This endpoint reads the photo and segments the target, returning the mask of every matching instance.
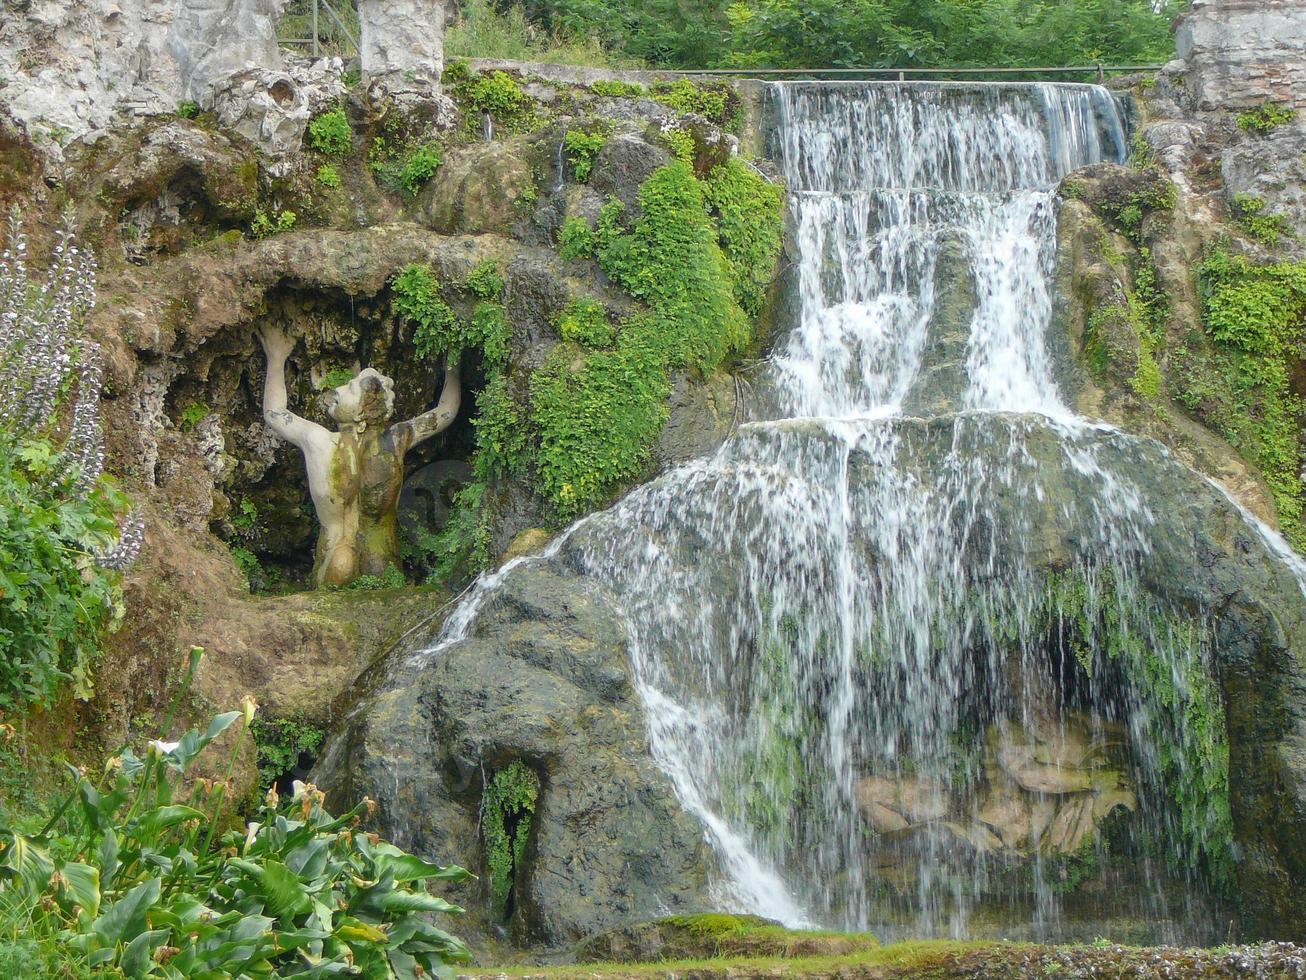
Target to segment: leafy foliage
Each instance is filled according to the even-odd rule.
[[[332,367],[324,373],[317,386],[319,390],[328,390],[348,384],[355,376],[356,372],[350,368],[340,367]]]
[[[596,300],[587,297],[573,300],[565,308],[559,321],[559,331],[562,338],[588,348],[599,348],[610,347],[616,339],[616,331],[608,319],[606,308]]]
[[[128,501],[102,473],[104,453],[100,419],[100,350],[82,335],[83,318],[95,301],[95,267],[73,239],[70,217],[58,234],[54,260],[43,282],[32,282],[27,269],[26,244],[15,213],[8,242],[0,259],[0,389],[7,395],[0,407],[0,710],[49,702],[61,681],[72,680],[76,696],[88,698],[100,631],[113,625],[120,612],[120,572],[135,558],[141,543],[142,523],[132,515],[120,531],[117,521]]]
[[[321,728],[291,719],[269,719],[253,718],[250,728],[257,749],[257,763],[260,779],[260,792],[264,792],[297,765],[301,754],[314,752],[321,745],[326,733]]]
[[[499,69],[472,81],[468,87],[469,103],[478,111],[488,113],[501,123],[510,122],[530,109],[531,99],[522,89],[520,83],[511,75]]]
[[[1017,66],[1165,62],[1174,52],[1169,26],[1187,4],[1181,0],[1049,0],[1037,4],[1016,0],[838,0],[650,0],[636,5],[613,0],[524,0],[525,15],[546,30],[599,39],[610,50],[660,66],[679,68],[744,67],[804,67]]]
[[[463,329],[461,320],[455,312],[441,297],[439,284],[429,267],[411,263],[392,282],[394,310],[414,324],[414,341],[419,357],[426,358],[459,354],[463,345]]]
[[[184,119],[194,119],[198,117],[201,110],[199,104],[192,100],[184,100],[178,104],[176,111],[177,116]]]
[[[212,410],[206,403],[196,402],[187,406],[180,415],[178,422],[179,427],[184,431],[191,431],[205,418],[212,414]]]
[[[1283,237],[1293,237],[1293,228],[1285,216],[1267,211],[1267,201],[1258,197],[1247,195],[1238,195],[1234,202],[1234,213],[1236,222],[1251,238],[1268,247],[1275,247]]]
[[[443,161],[443,150],[438,143],[431,141],[424,142],[396,141],[379,136],[374,138],[369,157],[371,170],[383,184],[395,190],[414,195],[432,178]]]
[[[1240,128],[1256,134],[1264,134],[1294,121],[1296,117],[1296,110],[1291,106],[1278,103],[1267,103],[1259,107],[1241,113],[1237,120]]]
[[[731,268],[736,298],[745,311],[753,317],[760,314],[782,244],[783,224],[782,191],[742,160],[732,158],[709,174],[703,185],[705,199],[716,220],[721,248]]]
[[[594,94],[607,97],[626,98],[646,97],[648,90],[642,84],[615,80],[600,79],[590,84],[589,88]]]
[[[577,181],[583,183],[588,181],[594,160],[606,143],[608,135],[603,128],[591,131],[577,130],[569,130],[565,133],[563,141]]]
[[[336,108],[320,114],[310,121],[308,131],[310,145],[315,150],[329,156],[342,156],[348,153],[352,145],[352,131],[343,108]]]
[[[254,238],[263,239],[282,232],[289,231],[297,223],[297,216],[295,212],[290,210],[274,211],[265,211],[262,207],[256,208],[254,217],[251,222],[250,231]]]
[[[1301,397],[1293,392],[1292,378],[1295,367],[1306,355],[1306,263],[1280,263],[1257,267],[1218,248],[1205,259],[1200,276],[1209,349],[1189,349],[1180,360],[1182,382],[1176,396],[1260,468],[1273,496],[1286,535],[1296,548],[1306,551],[1306,497],[1300,476],[1304,460],[1298,435],[1306,410]]]
[[[320,165],[315,173],[315,180],[320,184],[331,189],[338,188],[341,184],[341,179],[338,168],[333,163],[325,163]]]
[[[539,789],[539,777],[518,759],[494,774],[485,790],[483,807],[482,832],[495,908],[499,918],[506,917],[516,870],[523,868],[531,821]]]
[[[75,786],[50,823],[33,836],[0,825],[3,855],[0,859],[0,926],[8,936],[21,935],[39,958],[59,960],[60,974],[172,978],[360,975],[380,978],[453,977],[452,964],[468,959],[464,943],[429,923],[423,914],[462,911],[425,890],[425,881],[465,881],[465,870],[428,863],[356,828],[371,805],[368,800],[337,819],[323,809],[323,794],[310,785],[296,784],[294,796],[282,806],[274,790],[246,829],[220,833],[230,790],[226,783],[190,778],[196,757],[237,722],[252,722],[256,707],[248,700],[244,710],[217,715],[204,731],[189,730],[177,742],[152,741],[143,757],[126,747],[111,756],[95,781],[73,770]],[[191,677],[198,662],[198,649],[191,659]]]
[[[568,260],[593,257],[595,242],[592,229],[582,217],[572,215],[565,220],[559,233],[559,250],[562,258]]]
[[[499,262],[494,259],[487,259],[474,268],[468,275],[464,283],[465,288],[476,297],[485,300],[499,300],[502,296],[505,286],[505,281],[501,272]]]
[[[655,83],[651,91],[651,98],[683,113],[696,113],[717,124],[722,124],[727,120],[728,109],[732,107],[737,98],[729,84],[720,82],[699,83],[683,78],[670,82]]]
[[[407,583],[401,569],[393,564],[389,564],[381,575],[360,575],[349,583],[345,588],[350,591],[369,590],[385,590],[403,588]]]
[[[478,58],[606,67],[627,63],[630,59],[616,57],[592,35],[570,35],[563,31],[546,29],[529,21],[523,8],[517,5],[497,5],[490,0],[464,0],[458,4],[458,16],[447,28],[444,39],[444,53],[451,58]]]
[[[496,372],[488,381],[477,397],[478,414],[472,422],[476,432],[476,450],[473,459],[477,477],[485,483],[498,477],[522,473],[530,458],[531,446],[526,407],[516,400],[504,375]]]

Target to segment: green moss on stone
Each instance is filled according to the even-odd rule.
[[[518,760],[495,773],[486,787],[483,801],[482,832],[495,912],[500,919],[506,918],[509,910],[508,905],[516,874],[524,867],[531,824],[540,786],[539,779],[534,771]]]

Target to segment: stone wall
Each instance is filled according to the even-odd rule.
[[[1290,103],[1306,109],[1306,4],[1299,0],[1194,0],[1191,11],[1180,21],[1176,35],[1178,58],[1187,63],[1186,87],[1194,108],[1200,111],[1242,109],[1269,102]]]

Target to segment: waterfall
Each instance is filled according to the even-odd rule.
[[[1125,156],[1123,126],[1111,95],[1094,86],[847,83],[778,83],[770,87],[771,155],[783,165],[796,237],[798,318],[767,365],[760,410],[714,455],[679,467],[570,529],[548,551],[609,588],[625,607],[634,678],[646,710],[649,746],[687,810],[700,819],[718,860],[718,903],[795,924],[877,929],[881,934],[974,936],[1016,923],[1031,937],[1069,936],[1066,919],[1116,914],[1175,924],[1172,936],[1193,937],[1231,857],[1220,709],[1207,670],[1213,649],[1203,610],[1173,608],[1146,587],[1157,515],[1139,475],[1160,464],[1165,450],[1078,416],[1066,405],[1048,338],[1056,232],[1055,184],[1074,167]],[[460,638],[508,567],[485,579],[450,620],[428,657]],[[1086,879],[1098,882],[1097,905],[1075,890]]]

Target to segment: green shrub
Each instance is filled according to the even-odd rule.
[[[404,588],[407,584],[403,571],[394,564],[389,564],[381,575],[360,575],[343,588],[350,591],[371,591],[390,590]]]
[[[250,731],[256,745],[260,795],[297,766],[301,755],[315,752],[324,740],[326,732],[319,727],[291,719],[266,719],[254,718],[251,723]]]
[[[495,370],[500,369],[506,365],[510,353],[511,327],[503,306],[499,303],[486,300],[476,304],[463,338],[463,349],[481,349],[485,367]]]
[[[603,271],[634,296],[648,304],[658,322],[656,336],[670,367],[689,366],[703,372],[716,368],[730,352],[742,349],[750,339],[751,327],[733,295],[731,269],[718,243],[718,234],[708,214],[703,187],[686,163],[676,161],[655,171],[640,188],[641,218],[628,233],[620,227],[623,213],[619,202],[611,202],[602,209],[596,237],[596,256]]]
[[[499,300],[506,285],[497,259],[488,259],[475,267],[468,275],[464,283],[465,288],[475,296],[484,300]]]
[[[587,132],[580,130],[568,130],[564,136],[564,146],[571,161],[576,181],[583,183],[588,181],[595,159],[607,141],[608,135],[606,131],[598,130]]]
[[[500,371],[491,376],[477,396],[477,414],[473,421],[476,434],[476,446],[473,462],[478,479],[485,483],[497,478],[522,473],[530,459],[531,433],[526,407],[518,403],[509,388],[507,380]]]
[[[1240,128],[1252,133],[1263,134],[1294,121],[1298,112],[1293,106],[1277,103],[1267,103],[1259,107],[1239,114],[1237,122]]]
[[[674,157],[690,166],[694,164],[696,147],[693,135],[689,131],[679,128],[669,128],[661,131],[659,135],[660,140],[664,144]]]
[[[432,865],[356,828],[375,805],[367,800],[337,819],[324,810],[322,792],[300,783],[284,806],[271,791],[254,823],[223,833],[230,807],[228,782],[192,779],[193,762],[215,739],[240,720],[248,727],[256,708],[248,701],[244,710],[218,714],[203,732],[191,729],[174,742],[152,741],[142,756],[126,746],[110,757],[94,778],[74,774],[76,786],[48,824],[33,836],[0,825],[0,928],[6,936],[21,936],[37,962],[60,963],[59,975],[158,978],[361,975],[380,978],[452,975],[451,964],[468,960],[465,944],[428,922],[427,914],[463,911],[426,891],[425,881],[461,881],[469,877],[462,868]],[[230,775],[240,746],[237,741],[226,769]]]
[[[1302,354],[1302,330],[1306,320],[1306,263],[1281,263],[1256,267],[1217,248],[1207,257],[1200,270],[1206,333],[1214,343],[1211,352],[1189,351],[1187,366],[1182,373],[1179,399],[1224,436],[1248,459],[1258,465],[1272,493],[1285,535],[1299,550],[1306,550],[1306,496],[1300,477],[1304,462],[1299,439],[1300,424],[1306,416],[1306,403],[1293,390],[1293,374]]]
[[[594,94],[607,97],[626,98],[635,98],[647,96],[647,88],[640,83],[632,83],[619,80],[599,80],[590,84],[589,88]]]
[[[341,185],[341,178],[338,170],[335,164],[329,163],[324,163],[316,169],[315,178],[317,182],[324,186],[332,189],[337,188]]]
[[[496,70],[471,83],[468,90],[470,103],[477,111],[488,113],[501,122],[509,122],[529,109],[531,100],[514,77],[503,71]]]
[[[606,308],[599,301],[589,298],[580,298],[571,301],[564,310],[559,321],[559,331],[562,338],[588,348],[601,348],[610,347],[616,339],[616,331],[608,319]]]
[[[177,116],[184,119],[194,119],[198,117],[201,111],[198,103],[192,100],[185,100],[178,104],[176,111]]]
[[[343,156],[350,151],[352,144],[352,131],[347,117],[343,109],[338,108],[323,113],[311,120],[308,127],[310,145],[315,150],[329,156]]]
[[[583,32],[573,36],[556,28],[549,30],[529,22],[521,4],[497,5],[491,0],[462,0],[458,6],[458,15],[447,28],[444,39],[444,50],[448,57],[530,61],[543,63],[607,67],[621,62],[594,37]],[[447,85],[463,79],[469,74],[465,60],[446,63],[443,79]],[[457,66],[458,73],[451,78],[449,64]]]
[[[455,495],[453,511],[444,527],[425,542],[425,560],[431,570],[426,581],[432,584],[448,582],[473,575],[489,563],[490,530],[485,509],[486,484],[478,480],[467,485]]]
[[[404,158],[398,172],[398,184],[410,194],[415,194],[435,173],[442,162],[442,149],[437,143],[429,142],[412,149]]]
[[[589,352],[578,369],[573,367],[574,351],[560,346],[531,378],[531,416],[539,432],[540,446],[537,458],[537,486],[566,520],[600,504],[618,484],[640,475],[648,459],[652,444],[668,415],[666,402],[669,392],[664,356],[655,336],[657,328],[646,320],[638,326],[627,326],[617,350]]]

